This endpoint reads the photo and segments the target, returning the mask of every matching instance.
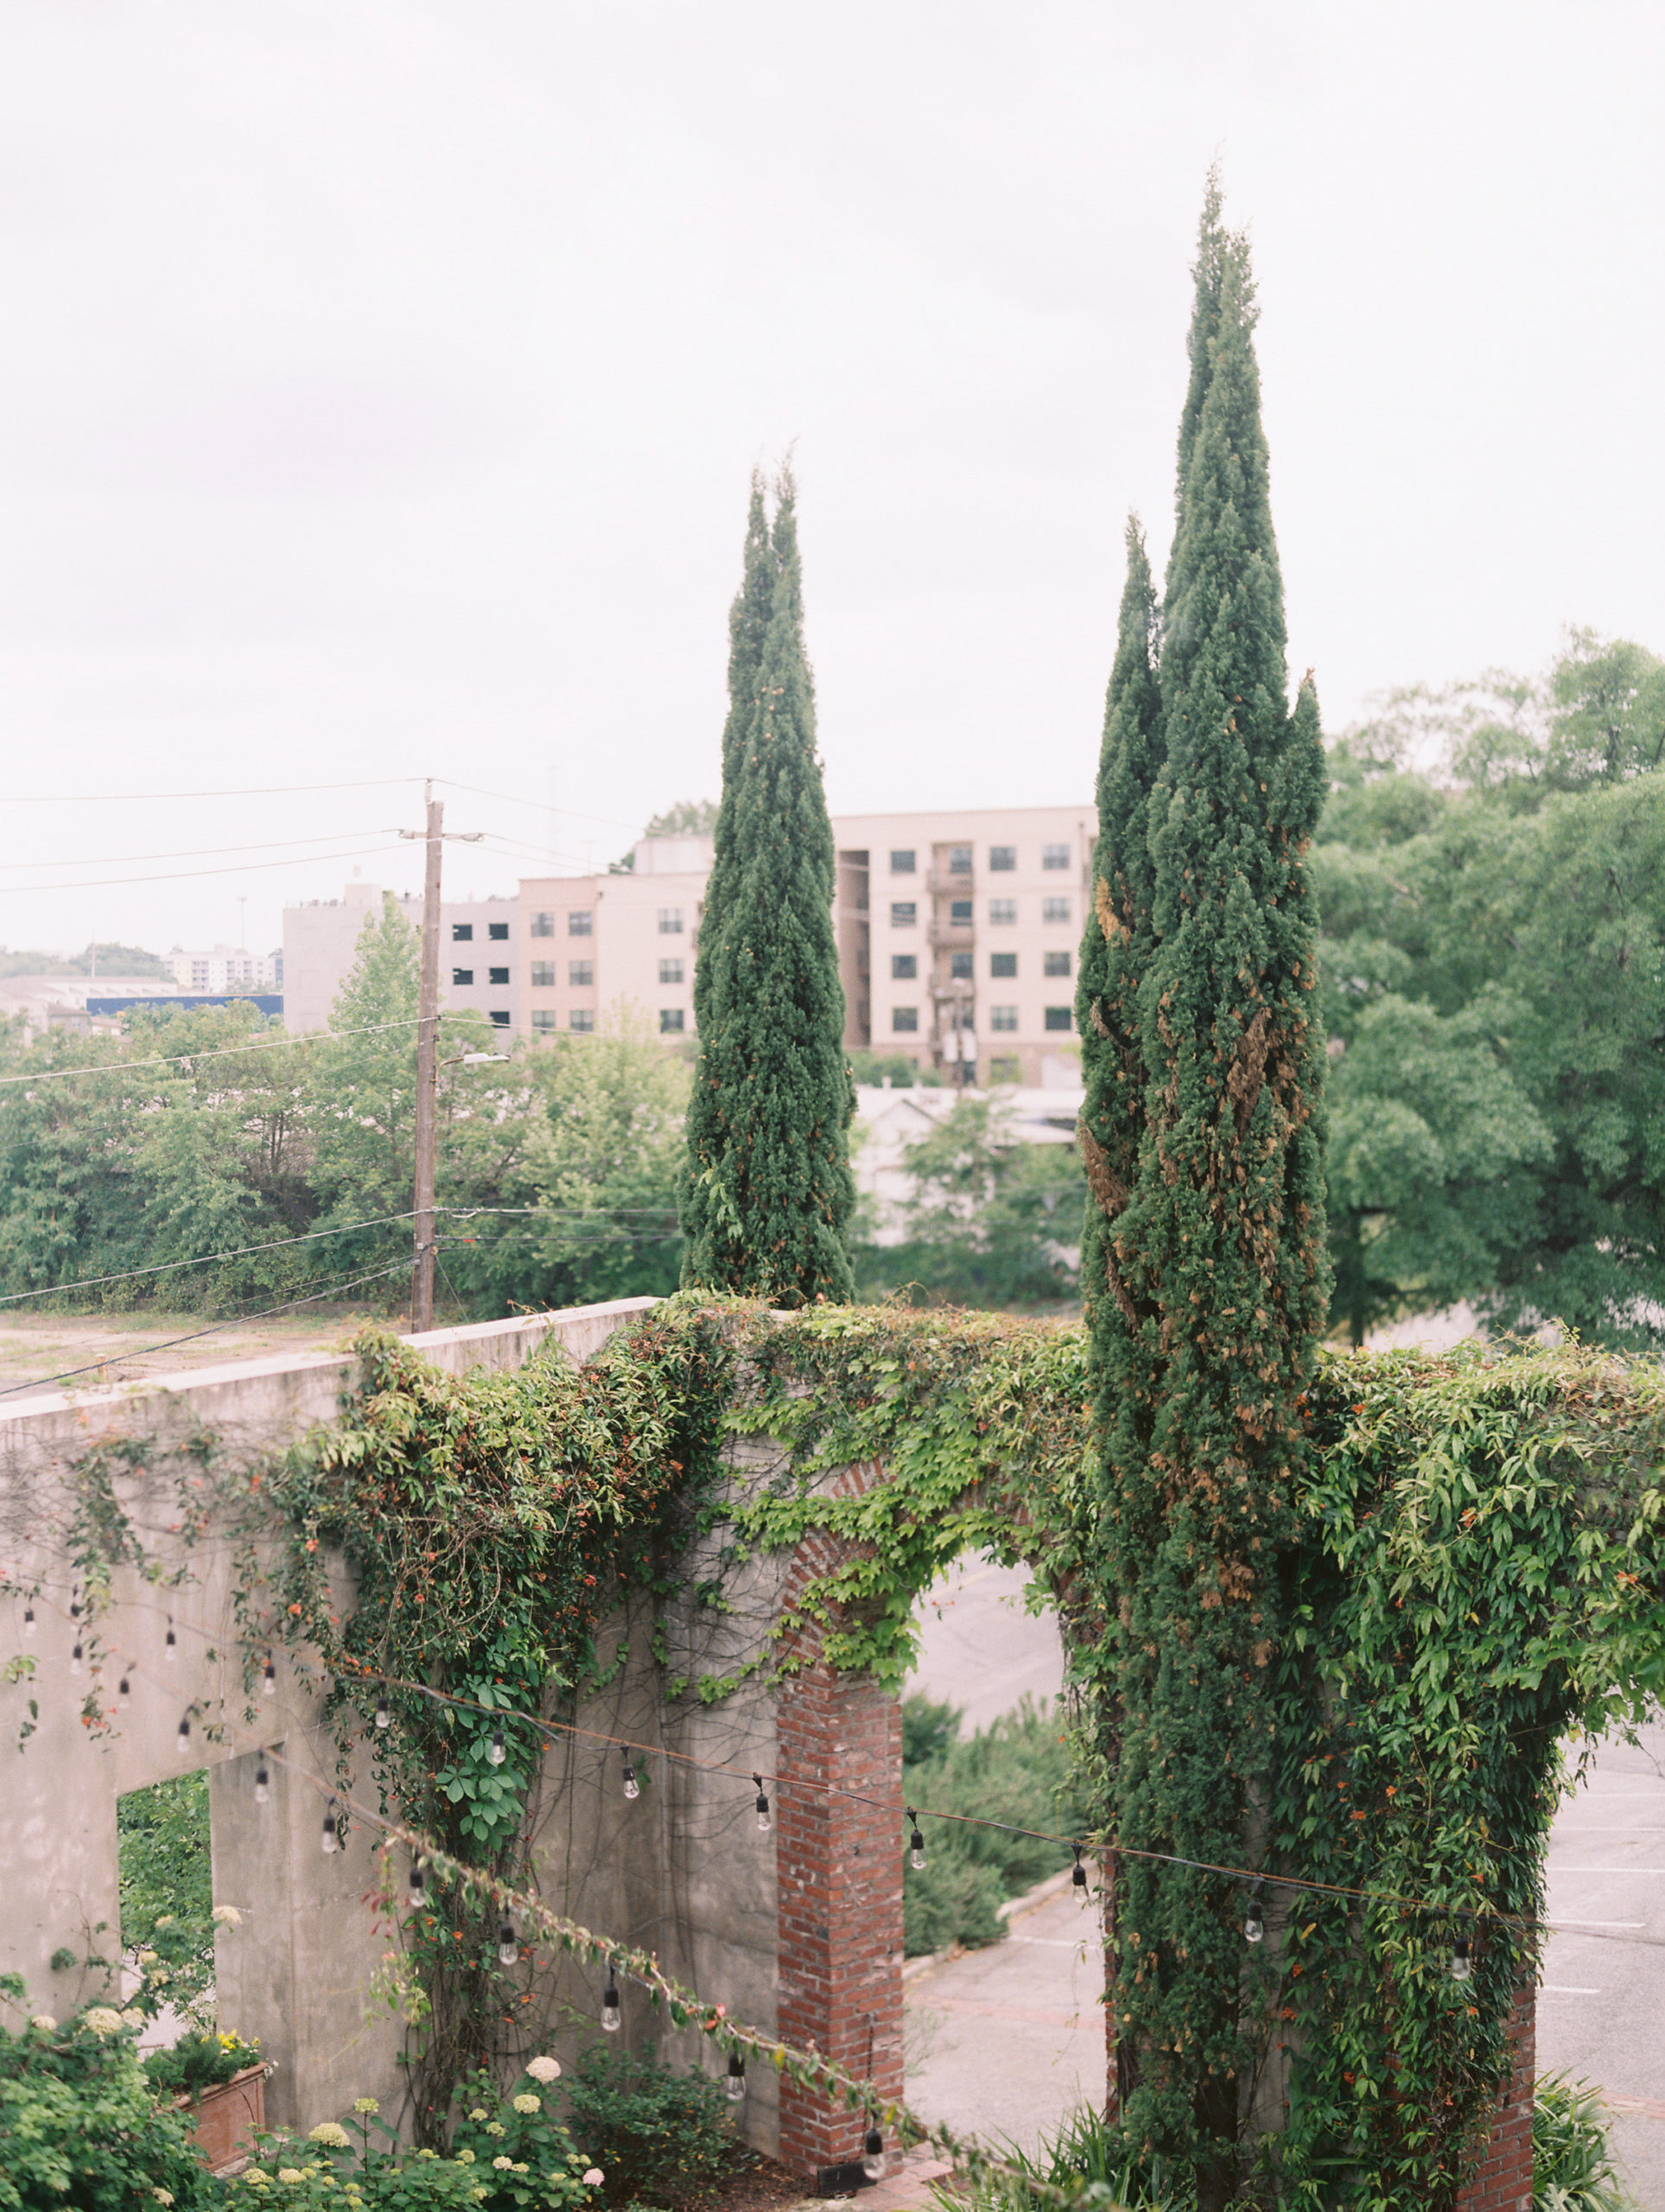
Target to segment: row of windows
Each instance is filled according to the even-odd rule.
[[[988,907],[988,917],[990,926],[1014,926],[1018,920],[1018,901],[1014,899],[990,899]],[[1068,925],[1071,918],[1071,904],[1068,897],[1053,896],[1042,899],[1042,923]],[[893,929],[917,927],[919,910],[916,901],[899,901],[890,904],[890,922]],[[973,927],[974,924],[974,901],[969,899],[950,900],[949,911],[950,927]]]
[[[474,924],[460,922],[452,924],[452,938],[454,942],[461,943],[473,942]],[[494,941],[507,941],[509,935],[509,925],[507,922],[493,922],[486,925],[488,939]]]
[[[1065,870],[1071,866],[1071,848],[1067,842],[1046,842],[1041,846],[1041,866],[1044,870]],[[989,846],[988,864],[990,872],[1014,872],[1018,866],[1016,845],[1003,844]],[[973,847],[968,843],[947,847],[947,873],[969,875],[973,870]],[[917,849],[892,849],[889,856],[891,874],[904,874],[917,873]]]
[[[572,1008],[568,1013],[567,1026],[569,1033],[593,1033],[595,1027],[594,1010],[588,1008]],[[658,1027],[661,1034],[682,1034],[687,1029],[683,1009],[671,1008],[659,1010]],[[535,1033],[554,1033],[558,1027],[558,1015],[554,1009],[536,1009],[531,1014],[531,1027]],[[508,1015],[493,1015],[493,1020],[506,1024]]]
[[[658,909],[658,928],[660,934],[682,934],[684,930],[684,910],[679,906]],[[594,933],[594,915],[591,910],[573,910],[567,912],[567,933],[572,937],[591,937]],[[555,913],[548,909],[532,912],[529,926],[529,935],[538,939],[555,935]],[[453,936],[460,940],[472,938],[472,925],[454,925]],[[507,924],[490,924],[491,936],[507,938]]]
[[[1072,954],[1068,949],[1044,950],[1042,957],[1042,974],[1048,978],[1067,978],[1072,972]],[[988,957],[988,972],[992,980],[1014,979],[1018,976],[1018,955],[1014,952],[992,952]],[[914,980],[918,977],[919,955],[908,953],[891,955],[891,977],[896,981]],[[956,981],[974,978],[973,954],[969,951],[954,951],[950,954],[950,976]]]
[[[454,967],[452,970],[452,982],[454,987],[473,987],[475,981],[475,972],[472,968]],[[486,969],[487,986],[505,987],[510,983],[510,969],[505,967],[493,967]]]
[[[988,1027],[995,1032],[1015,1032],[1019,1027],[1019,1008],[1014,1006],[991,1006],[987,1009]],[[916,1007],[893,1007],[891,1023],[893,1034],[917,1033],[919,1029],[919,1009]],[[1073,1028],[1072,1009],[1067,1006],[1049,1006],[1043,1009],[1043,1027],[1049,1032],[1067,1032]]]
[[[570,960],[568,964],[569,988],[593,988],[594,978],[593,959]],[[552,961],[533,961],[530,967],[530,982],[534,988],[553,988],[556,981],[556,963]],[[684,982],[685,963],[680,958],[664,958],[658,962],[658,980],[661,985],[680,985]],[[476,970],[454,966],[452,971],[453,986],[466,988],[474,986]],[[501,987],[510,984],[510,969],[494,967],[486,969],[487,985]]]

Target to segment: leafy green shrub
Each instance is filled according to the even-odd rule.
[[[1536,2083],[1533,2117],[1534,2212],[1630,2212],[1631,2200],[1620,2184],[1608,2145],[1605,2113],[1599,2092],[1588,2083],[1573,2082],[1565,2073],[1541,2077]]]
[[[651,2205],[687,2204],[709,2196],[734,2157],[735,2143],[728,2126],[728,2101],[718,2082],[694,2069],[680,2075],[655,2058],[593,2044],[566,2077],[569,2121],[575,2139],[605,2174],[604,2194],[609,2206],[623,2207],[634,2197]]]
[[[154,2212],[157,2204],[188,2212],[221,2202],[221,2190],[199,2163],[187,2113],[158,2107],[135,2051],[141,2016],[92,2005],[59,2027],[43,2012],[15,2034],[0,2027],[0,2207],[6,2212],[42,2212],[43,2208],[73,2208],[73,2212]],[[29,1998],[20,1977],[0,1977],[0,1993],[26,2015]]]
[[[1177,2182],[1160,2158],[1137,2158],[1116,2128],[1096,2107],[1083,2107],[1067,2118],[1051,2138],[1043,2137],[1033,2154],[1007,2140],[998,2145],[1000,2154],[1025,2177],[1076,2196],[1090,2189],[1102,2212],[1195,2212],[1196,2193],[1188,2182]],[[967,2195],[933,2187],[932,2195],[941,2212],[1034,2212],[1039,2201],[1024,2185],[981,2183]]]
[[[969,1739],[957,1739],[959,1713],[917,1695],[903,1700],[904,1790],[906,1802],[1057,1834],[1085,1825],[1085,1816],[1071,1794],[1067,1731],[1059,1710],[1028,1699]],[[971,1948],[1001,1939],[1006,1930],[997,1908],[1060,1868],[1059,1846],[1034,1837],[926,1818],[923,1825],[928,1862],[923,1872],[907,1869],[905,1880],[905,1951],[911,1957],[960,1942]]]
[[[523,2073],[507,2095],[499,2094],[490,2075],[483,2072],[463,2081],[457,2092],[461,2114],[453,2136],[453,2157],[469,2152],[475,2159],[478,2179],[490,2192],[480,2200],[483,2212],[518,2212],[529,2206],[553,2208],[581,2202],[589,2196],[581,2178],[585,2171],[605,2167],[605,2162],[575,2151],[570,2133],[550,2112],[550,2093],[540,2082]]]
[[[184,2094],[197,2098],[204,2088],[231,2081],[238,2073],[259,2062],[259,2043],[245,2041],[234,2033],[219,2034],[191,2032],[170,2048],[152,2051],[142,2063],[142,2069],[158,2098]]]
[[[144,1978],[131,2003],[150,2018],[168,2004],[206,2027],[203,2001],[213,1986],[214,1972],[207,1773],[204,1771],[167,1779],[121,1797],[118,1808],[119,1887],[122,1934]]]

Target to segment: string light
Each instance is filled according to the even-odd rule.
[[[512,1967],[518,1963],[519,1956],[519,1946],[512,1920],[505,1914],[499,1926],[498,1955],[501,1964],[505,1967]]]
[[[420,1853],[413,1855],[409,1873],[406,1897],[407,1906],[413,1910],[421,1909],[425,1901],[424,1889],[425,1878]]]
[[[1465,1983],[1471,1979],[1471,1946],[1468,1938],[1460,1936],[1453,1942],[1450,1963],[1450,1969],[1452,1979],[1459,1983]]]
[[[69,1616],[72,1620],[79,1620],[83,1610],[80,1603],[79,1592],[79,1585],[73,1586],[72,1600],[69,1609]]]
[[[504,1764],[506,1756],[502,1725],[500,1721],[496,1726],[492,1743],[487,1752],[487,1758],[490,1764],[495,1767]]]
[[[83,1645],[78,1641],[73,1648],[68,1671],[72,1677],[78,1677],[83,1673]]]
[[[270,1776],[265,1756],[263,1750],[256,1772],[253,1789],[254,1802],[257,1805],[264,1805],[268,1802],[270,1796]]]
[[[1258,1944],[1264,1939],[1265,1929],[1260,1898],[1261,1884],[1257,1881],[1246,1908],[1242,1928],[1243,1937],[1251,1945]]]
[[[25,1641],[33,1641],[36,1633],[37,1625],[35,1615],[31,1605],[26,1605],[22,1623],[22,1636]]]
[[[918,1815],[913,1808],[910,1808],[906,1809],[906,1817],[912,1824],[910,1840],[910,1864],[915,1872],[925,1872],[927,1863],[925,1842],[918,1824]]]
[[[736,2050],[729,2057],[726,2086],[726,2094],[729,2101],[738,2103],[743,2101],[746,2094],[746,2079],[744,2060]]]
[[[764,1787],[763,1776],[755,1773],[753,1777],[757,1789],[755,1805],[758,1833],[766,1835],[770,1834],[773,1825],[770,1808],[770,1802]]]
[[[625,1756],[623,1769],[623,1795],[627,1801],[634,1801],[639,1797],[640,1791],[635,1771],[627,1751]]]
[[[262,1686],[262,1694],[269,1698],[275,1695],[277,1685],[277,1678],[273,1659],[270,1652],[264,1669]]]
[[[600,2021],[603,2031],[611,2033],[618,2031],[621,2025],[621,2012],[613,1964],[609,1961],[607,1982],[604,1993]]]
[[[1071,1886],[1076,1889],[1085,1890],[1088,1886],[1088,1878],[1082,1855],[1083,1847],[1077,1843],[1071,1847],[1074,1854],[1074,1863],[1071,1873]]]
[[[329,1799],[324,1817],[321,1839],[321,1849],[324,1855],[333,1855],[339,1849],[339,1835],[335,1799],[333,1795]]]
[[[130,1696],[130,1691],[128,1666],[124,1666],[124,1670],[118,1682],[118,1694],[124,1699]]]
[[[882,2134],[872,2122],[873,2115],[869,2113],[869,2126],[864,2137],[862,2166],[863,2174],[870,2181],[878,2181],[883,2178],[885,2169],[884,2146]]]
[[[164,1657],[169,1663],[177,1660],[177,1640],[171,1616],[169,1618],[164,1641]]]
[[[374,1726],[379,1731],[387,1731],[391,1726],[391,1717],[386,1688],[384,1683],[378,1697],[374,1716]]]
[[[191,1723],[189,1712],[181,1716],[177,1734],[177,1749],[180,1758],[189,1757],[191,1750]]]

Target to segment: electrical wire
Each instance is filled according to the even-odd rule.
[[[393,849],[384,845],[301,856],[292,855],[281,860],[242,863],[223,867],[116,879],[94,879],[70,883],[0,885],[0,893],[29,891],[32,893],[67,890],[81,891],[130,885],[177,881],[226,874],[241,874],[270,868],[379,855]]]
[[[551,813],[597,823],[605,826],[623,829],[640,834],[644,825],[553,804],[549,798],[539,800],[473,785],[447,777],[437,777],[431,779],[451,789],[498,799],[548,814]]]
[[[392,1021],[361,1026],[338,1031],[324,1030],[257,1039],[240,1045],[134,1059],[85,1062],[70,1067],[0,1077],[0,1086],[50,1081],[90,1074],[112,1074],[132,1069],[174,1065],[218,1057],[239,1056],[245,1053],[400,1029],[420,1027],[423,1017],[411,1017]],[[448,1016],[445,1009],[435,1018],[442,1022]]]
[[[36,1299],[139,1279],[235,1258],[283,1249],[333,1236],[347,1235],[362,1229],[414,1219],[415,1210],[409,1211],[259,1243],[92,1278],[83,1278],[29,1291],[0,1295],[0,1308]]]
[[[315,832],[303,838],[256,842],[211,848],[97,856],[80,855],[72,859],[44,861],[5,860],[0,866],[10,869],[35,869],[73,866],[113,865],[134,861],[217,856],[234,853],[275,850],[318,843],[320,839],[391,836],[396,831],[369,826],[340,833]]]
[[[426,780],[419,775],[407,774],[395,777],[333,782],[307,783],[279,786],[200,788],[168,791],[151,789],[120,793],[24,794],[12,793],[0,794],[0,804],[95,803],[135,803],[151,800],[166,801],[278,795],[391,787]]]

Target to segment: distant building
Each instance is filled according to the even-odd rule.
[[[1069,1089],[1081,1079],[1073,1014],[1077,951],[1090,898],[1092,809],[1023,807],[836,817],[838,878],[834,920],[848,1013],[844,1043],[963,1082]],[[714,845],[709,836],[642,838],[626,870],[599,874],[524,879],[515,898],[442,905],[442,1003],[477,1007],[496,1026],[530,1037],[593,1033],[607,1008],[633,1001],[668,1045],[693,1036],[693,971]],[[354,957],[359,932],[384,895],[376,886],[352,883],[342,899],[285,909],[283,960],[287,1025],[298,1032],[323,1027]],[[421,900],[401,899],[399,912],[419,927]]]
[[[251,955],[247,950],[219,944],[207,950],[187,950],[175,947],[167,957],[175,982],[181,989],[194,993],[227,994],[247,990],[270,993],[283,988],[283,967],[282,950],[265,956]]]

